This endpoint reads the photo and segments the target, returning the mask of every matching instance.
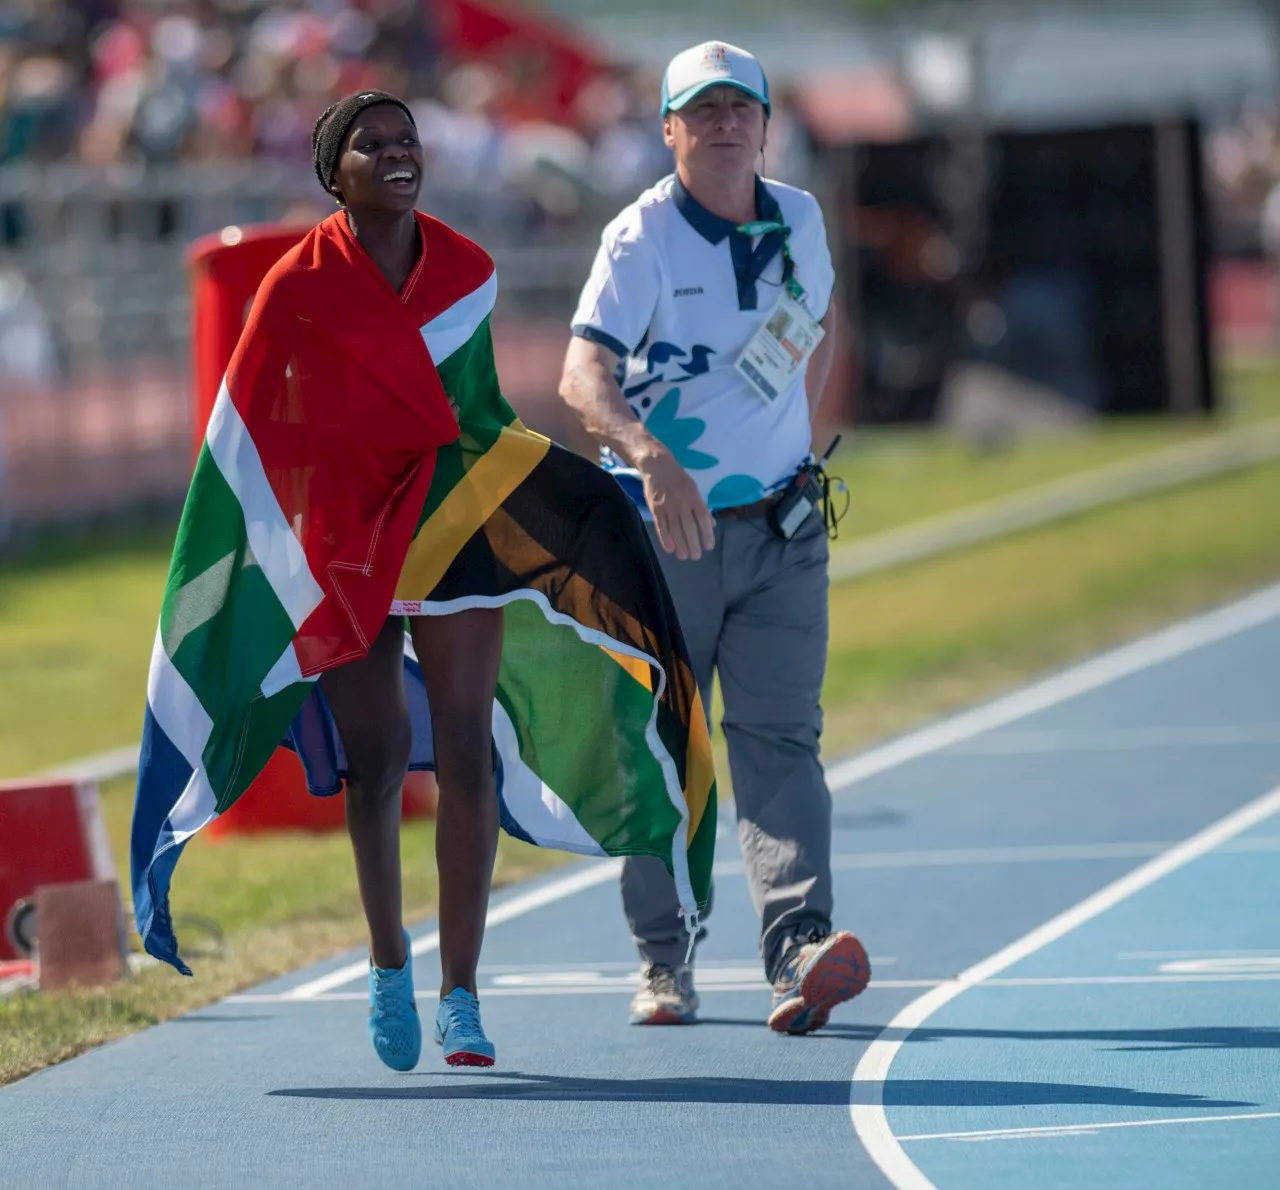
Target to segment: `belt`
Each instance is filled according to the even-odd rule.
[[[776,495],[766,497],[751,503],[716,510],[713,515],[718,519],[729,518],[750,518],[766,516],[769,510],[776,501]]]

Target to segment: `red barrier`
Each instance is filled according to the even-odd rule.
[[[212,839],[223,839],[229,836],[295,830],[320,833],[345,829],[344,797],[340,794],[329,797],[315,797],[307,791],[301,763],[292,751],[281,747],[274,754],[263,771],[232,809],[211,822],[204,833]],[[402,815],[406,820],[433,817],[436,809],[436,787],[432,773],[409,772],[403,786]]]
[[[192,358],[195,404],[193,423],[195,437],[193,454],[198,457],[210,413],[259,284],[272,265],[307,233],[309,226],[273,224],[246,228],[229,227],[200,239],[189,247],[187,259],[192,281]]]
[[[257,288],[270,267],[310,229],[307,224],[230,227],[196,241],[187,252],[192,282],[195,455],[199,454],[207,423]],[[231,835],[286,830],[327,831],[345,828],[343,795],[321,798],[308,794],[300,762],[290,750],[281,748],[233,807],[209,826],[207,834],[216,839]],[[432,773],[410,773],[404,784],[403,813],[406,818],[432,817],[436,810],[436,787]]]
[[[0,782],[0,863],[0,959],[23,959],[26,949],[15,935],[22,927],[24,905],[33,904],[37,886],[63,884],[89,880],[114,881],[115,871],[95,783],[30,779]]]
[[[38,924],[37,971],[39,986],[43,992],[78,986],[92,988],[114,984],[126,975],[128,949],[118,885],[115,880],[89,880],[54,884],[42,884],[36,894],[36,916]]]

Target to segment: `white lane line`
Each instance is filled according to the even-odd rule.
[[[895,767],[963,742],[1169,660],[1269,622],[1280,615],[1280,585],[1275,585],[1237,602],[1177,624],[977,708],[912,733],[829,767],[826,772],[829,787],[836,792]]]
[[[485,927],[490,927],[515,919],[547,905],[606,882],[619,879],[622,863],[619,859],[594,862],[582,869],[502,901],[488,910]],[[368,960],[362,959],[295,987],[285,994],[290,999],[310,999],[366,976],[368,971]],[[439,932],[435,931],[412,941],[411,951],[416,957],[439,947]]]
[[[1272,1119],[1280,1119],[1280,1112],[1253,1113],[1195,1117],[1179,1117],[1160,1119],[1036,1127],[998,1130],[921,1134],[898,1137],[899,1142],[916,1142],[938,1140],[973,1141],[1045,1137],[1064,1135],[1083,1135],[1109,1129]]]
[[[1157,855],[1175,845],[1174,841],[1138,842],[1127,843],[1050,844],[979,848],[932,849],[853,853],[832,856],[832,870],[923,868],[955,866],[975,866],[1054,862],[1141,859]],[[1219,849],[1223,853],[1280,851],[1280,836],[1259,836],[1235,841]],[[745,865],[741,860],[717,862],[714,875],[722,877],[745,875]]]
[[[1234,973],[1072,976],[1054,977],[996,978],[983,981],[983,988],[1043,988],[1141,984],[1170,984],[1280,982],[1280,971]],[[558,981],[480,984],[479,991],[482,998],[612,994],[633,994],[636,976],[631,976]],[[241,993],[226,997],[227,1002],[291,1004],[354,1001],[367,1001],[367,992],[331,992],[300,998],[290,993]],[[749,979],[721,980],[698,978],[697,985],[699,993],[722,992],[768,992],[772,989],[761,977]],[[955,979],[903,979],[899,980],[872,980],[870,990],[903,990],[941,988],[953,984]],[[436,996],[439,989],[417,988],[416,993],[425,999]]]
[[[580,984],[524,986],[498,986],[482,985],[478,988],[480,999],[525,997],[604,995],[633,995],[636,985],[634,977],[624,983],[597,981]],[[228,996],[221,1002],[295,1005],[334,1002],[367,1002],[367,991],[321,993],[301,999],[289,993],[244,993]],[[740,982],[716,984],[698,980],[698,992],[748,992],[759,994],[770,992],[771,986],[761,978],[756,982]],[[867,990],[916,990],[936,987],[944,981],[921,979],[903,980],[873,980]],[[438,997],[439,988],[415,988],[415,994],[425,1000]]]
[[[1149,667],[1280,617],[1280,587],[1279,583],[1245,599],[1161,631],[981,707],[910,734],[826,769],[829,787],[835,792],[876,774],[1002,726]],[[610,879],[621,869],[618,861],[605,861],[491,909],[486,924],[498,924]],[[293,988],[290,995],[303,1000],[363,977],[368,968],[363,960]],[[438,948],[438,932],[413,940],[412,953],[418,955]]]
[[[1268,956],[1217,958],[1202,958],[1162,963],[1158,969],[1163,973],[1174,975],[1247,975],[1280,974],[1280,955],[1272,954]]]
[[[1176,845],[1176,841],[1142,842],[1128,843],[1054,844],[980,848],[965,848],[852,854],[833,856],[833,868],[840,870],[863,868],[920,868],[971,865],[986,865],[1146,858],[1157,855]],[[1218,849],[1223,853],[1244,853],[1280,851],[1280,836],[1261,836],[1233,841]]]
[[[855,1131],[873,1160],[896,1190],[937,1190],[907,1155],[889,1127],[883,1103],[883,1088],[893,1061],[907,1036],[945,1005],[966,990],[984,982],[1166,876],[1280,812],[1280,786],[1221,819],[1200,832],[1124,876],[960,974],[957,978],[926,993],[900,1011],[886,1028],[895,1038],[875,1040],[864,1052],[853,1073],[850,1111]],[[858,1084],[869,1085],[868,1102],[857,1102]]]
[[[1120,975],[1041,977],[998,977],[982,981],[982,987],[1038,987],[1042,988],[1096,985],[1157,984],[1217,983],[1226,982],[1238,983],[1280,980],[1280,971],[1259,971],[1162,973],[1143,975]]]
[[[1245,958],[1255,956],[1269,956],[1276,953],[1277,948],[1230,949],[1177,950],[1169,951],[1139,951],[1119,952],[1116,957],[1123,960],[1161,961],[1166,960],[1213,958]]]
[[[534,975],[554,973],[558,975],[567,972],[590,973],[594,979],[596,973],[625,972],[635,977],[641,967],[638,957],[629,960],[596,962],[510,964],[480,964],[477,969],[478,975]],[[724,970],[735,971],[748,967],[757,973],[760,969],[760,959],[754,958],[727,960],[699,959],[697,966],[700,974],[706,973],[718,977],[717,973]],[[880,970],[899,961],[896,956],[873,955],[868,958],[873,970]]]
[[[1140,726],[1121,728],[1046,730],[1021,730],[997,733],[956,746],[956,754],[982,756],[1015,756],[1069,752],[1104,752],[1229,747],[1280,744],[1280,726],[1275,724],[1207,725],[1190,724],[1181,726]]]

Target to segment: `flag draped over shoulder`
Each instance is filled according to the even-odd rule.
[[[210,419],[178,531],[151,664],[131,846],[134,912],[147,951],[183,970],[167,902],[171,876],[186,840],[240,798],[281,742],[298,751],[313,793],[338,793],[346,767],[342,744],[315,679],[326,670],[364,655],[389,614],[442,614],[473,607],[504,607],[504,644],[492,721],[501,819],[507,832],[536,844],[593,855],[653,854],[668,864],[688,915],[707,905],[714,845],[715,785],[706,720],[667,589],[635,507],[604,471],[524,428],[500,393],[488,325],[498,289],[492,261],[476,244],[420,213],[424,249],[417,269],[397,295],[351,235],[341,212],[314,229],[271,270],[261,287]],[[423,679],[406,637],[405,684],[413,725],[412,768],[435,766]]]

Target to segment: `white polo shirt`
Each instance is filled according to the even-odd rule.
[[[712,510],[751,503],[785,483],[810,454],[811,430],[803,373],[775,402],[766,402],[733,368],[734,362],[783,292],[782,235],[775,232],[752,238],[699,204],[673,174],[646,191],[608,225],[573,319],[573,333],[608,347],[622,358],[618,380],[630,407],[694,479]],[[806,306],[817,320],[825,316],[833,290],[834,274],[820,206],[810,193],[772,180],[756,179],[759,220],[783,222],[790,228],[789,247]],[[644,509],[638,475],[606,450],[601,460]]]

